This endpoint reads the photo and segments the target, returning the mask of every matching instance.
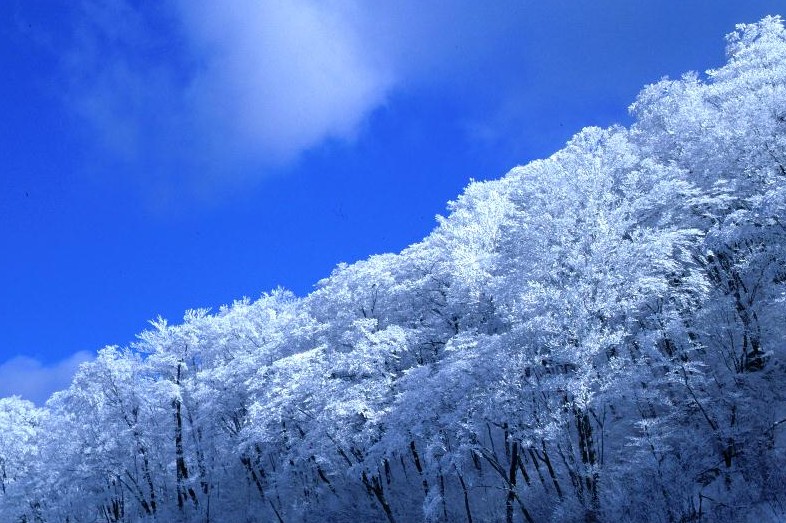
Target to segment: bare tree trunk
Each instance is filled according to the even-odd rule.
[[[513,511],[516,492],[517,471],[518,449],[518,442],[514,441],[512,445],[512,455],[510,461],[508,484],[508,491],[506,501],[506,523],[513,523]]]
[[[372,493],[379,503],[389,523],[395,523],[395,519],[393,515],[392,510],[384,494],[382,483],[377,475],[372,475],[370,482],[365,470],[362,474],[362,480],[368,491]]]
[[[420,459],[414,440],[410,441],[410,449],[416,469],[421,477],[423,477],[422,482],[425,494],[428,494],[429,487],[427,479],[423,475],[423,470]]]
[[[465,510],[467,517],[467,523],[473,523],[469,500],[468,490],[462,475],[454,463],[454,468],[456,471],[462,489],[464,501]]]
[[[195,491],[189,486],[185,486],[185,482],[189,479],[189,472],[185,460],[183,444],[183,432],[182,403],[178,395],[172,402],[175,413],[175,442],[176,464],[176,474],[178,505],[179,509],[183,510],[185,502],[189,497],[195,506],[198,506],[198,501]],[[175,383],[179,389],[180,383],[182,362],[178,362],[176,373],[176,379]]]

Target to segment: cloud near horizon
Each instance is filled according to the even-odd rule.
[[[27,356],[17,356],[0,364],[0,397],[19,396],[42,406],[53,392],[66,389],[70,384],[74,375],[81,364],[93,359],[95,355],[88,351],[80,351],[54,364],[45,364],[38,360]]]

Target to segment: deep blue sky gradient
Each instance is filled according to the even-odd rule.
[[[187,184],[197,164],[181,159],[189,150],[167,153],[168,143],[156,135],[156,113],[144,114],[141,133],[150,141],[136,157],[112,149],[72,105],[77,98],[72,59],[83,12],[75,1],[7,2],[0,23],[0,280],[0,362],[22,355],[50,365],[81,350],[93,351],[107,344],[127,344],[158,314],[177,322],[187,308],[216,307],[244,296],[254,297],[281,284],[303,296],[338,263],[401,249],[425,236],[435,225],[434,217],[471,179],[497,178],[516,165],[551,154],[584,125],[628,124],[627,107],[644,84],[691,70],[704,70],[724,63],[724,37],[738,22],[753,22],[778,10],[780,1],[579,1],[503,2],[503,16],[475,11],[430,61],[399,79],[364,116],[351,137],[328,138],[273,166],[251,159],[209,169],[232,180],[225,191],[219,183],[196,196]],[[182,44],[173,19],[147,16],[163,46],[176,57]],[[456,1],[428,29],[436,41],[469,3]],[[444,8],[425,2],[424,17]],[[151,2],[130,2],[131,7],[150,11]],[[142,53],[133,60],[169,60]],[[430,47],[430,37],[412,46]],[[187,75],[189,63],[173,71]],[[480,30],[472,32],[473,16]],[[155,181],[166,178],[163,190]]]

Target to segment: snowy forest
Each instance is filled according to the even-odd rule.
[[[386,254],[338,267],[303,298],[281,289],[210,312],[191,309],[177,325],[158,320],[129,347],[106,347],[78,371],[71,386],[40,407],[16,397],[0,399],[0,521],[9,523],[292,522],[594,522],[783,521],[786,517],[786,95],[786,31],[779,16],[740,26],[727,39],[727,63],[718,69],[646,86],[631,106],[631,127],[585,128],[552,157],[515,168],[499,180],[470,183],[428,237],[397,254]]]

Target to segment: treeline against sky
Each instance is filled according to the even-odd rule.
[[[786,516],[786,179],[786,32],[779,17],[740,27],[728,39],[728,64],[705,75],[691,74],[645,87],[631,108],[636,122],[629,128],[586,128],[552,157],[514,169],[498,181],[470,184],[430,236],[402,251],[339,267],[304,299],[280,289],[255,301],[239,301],[214,313],[190,311],[178,326],[159,321],[130,348],[107,347],[80,369],[70,388],[54,395],[42,409],[18,398],[0,399],[0,522],[34,523],[430,521],[434,522],[653,521],[782,521]]]

